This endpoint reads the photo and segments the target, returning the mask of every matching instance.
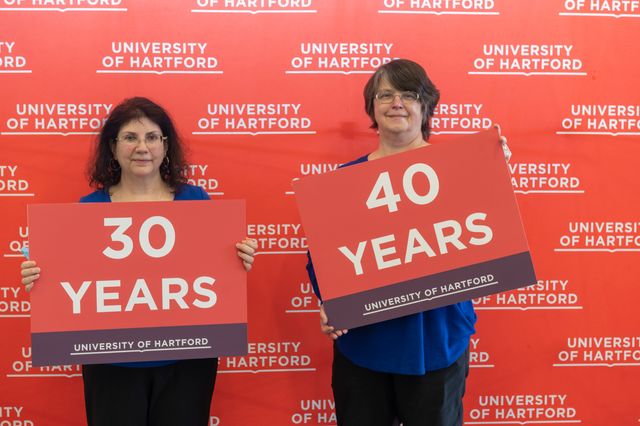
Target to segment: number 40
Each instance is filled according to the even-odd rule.
[[[439,190],[439,180],[433,168],[426,164],[422,163],[416,163],[407,168],[403,176],[402,182],[405,195],[413,203],[419,205],[424,205],[428,204],[434,200],[438,194]],[[379,176],[366,202],[368,209],[386,206],[389,212],[394,212],[398,211],[397,203],[402,199],[399,194],[394,193],[390,178],[389,172],[382,172]],[[424,196],[417,193],[413,185],[413,178],[417,173],[421,173],[425,175],[429,182],[429,190]]]

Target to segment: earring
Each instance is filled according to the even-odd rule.
[[[165,156],[160,166],[160,171],[161,169],[162,176],[166,178],[170,176],[171,172],[170,164],[170,160],[168,156]]]
[[[119,171],[120,170],[120,166],[116,159],[111,157],[108,168],[111,173],[113,174]]]

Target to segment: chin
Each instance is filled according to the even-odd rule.
[[[159,171],[155,170],[145,169],[136,169],[131,172],[131,174],[135,177],[145,177],[150,176],[155,174],[159,174]]]
[[[389,134],[394,136],[398,136],[403,134],[407,134],[408,132],[406,128],[402,127],[399,127],[395,128],[391,128],[385,129],[385,132]]]

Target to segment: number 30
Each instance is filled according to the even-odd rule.
[[[143,252],[150,257],[157,258],[164,257],[172,250],[175,243],[175,229],[169,220],[160,216],[154,216],[145,220],[139,230],[139,242]],[[122,247],[118,250],[108,247],[103,250],[103,254],[108,257],[114,259],[123,259],[129,256],[133,249],[133,241],[125,232],[132,224],[132,217],[122,217],[120,218],[104,218],[104,226],[115,226],[116,228],[111,235],[111,240],[117,243],[121,243]],[[149,238],[149,234],[152,227],[157,225],[161,226],[164,230],[165,238],[164,244],[159,248],[152,247]]]

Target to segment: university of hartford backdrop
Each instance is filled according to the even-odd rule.
[[[422,64],[443,94],[433,121],[432,144],[445,144],[454,137],[500,124],[513,153],[509,168],[539,280],[535,285],[473,301],[480,320],[471,342],[471,368],[465,400],[465,425],[545,424],[640,425],[640,335],[637,302],[640,296],[640,177],[640,81],[640,0],[289,0],[0,0],[0,337],[0,426],[81,425],[85,421],[79,365],[36,367],[31,364],[29,296],[19,284],[20,250],[28,244],[27,204],[74,202],[90,191],[85,174],[94,139],[108,113],[125,97],[147,96],[169,109],[189,149],[188,181],[203,187],[215,199],[247,199],[247,234],[260,242],[255,267],[249,275],[249,355],[221,358],[210,425],[336,425],[330,382],[332,343],[319,332],[318,305],[305,271],[307,243],[296,207],[291,181],[313,174],[325,173],[376,148],[377,138],[363,109],[362,88],[375,68],[395,58],[410,58]]]

